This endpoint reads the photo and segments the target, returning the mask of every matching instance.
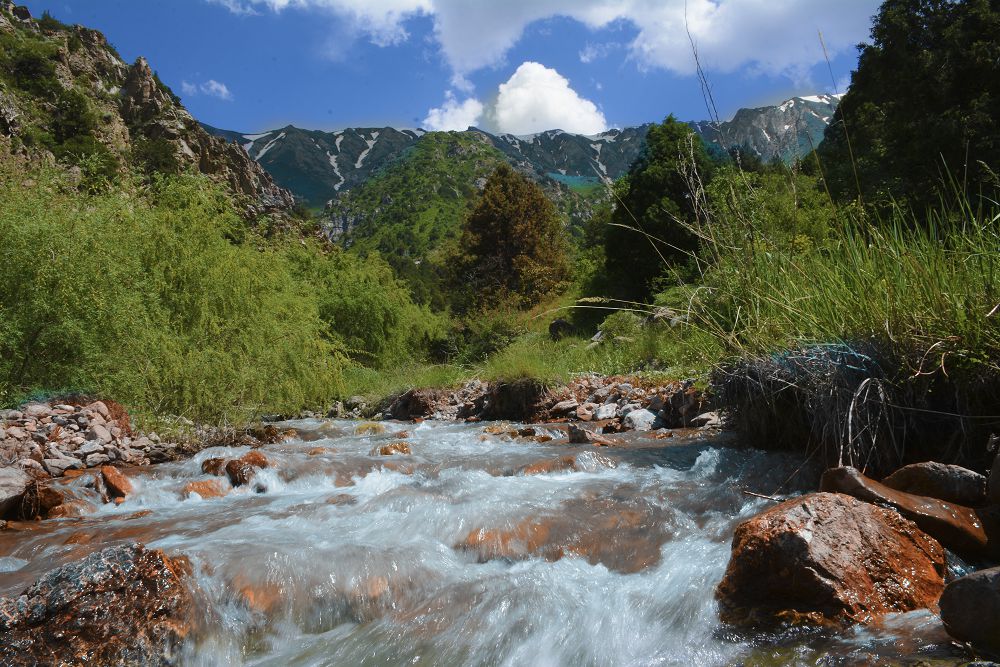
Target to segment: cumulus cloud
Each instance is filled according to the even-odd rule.
[[[198,84],[191,83],[187,81],[182,81],[181,86],[182,94],[188,97],[192,97],[200,94],[226,101],[233,101],[233,96],[231,92],[225,84],[214,79],[210,79]]]
[[[569,81],[555,70],[531,61],[521,64],[507,82],[500,84],[496,101],[491,113],[497,131],[519,135],[529,134],[557,128],[569,132],[583,134],[597,134],[607,129],[607,120],[594,103],[582,97],[571,88]]]
[[[323,9],[343,18],[377,44],[388,45],[407,39],[406,21],[419,14],[433,17],[434,33],[444,58],[459,77],[501,62],[531,22],[558,16],[574,19],[595,30],[619,21],[631,23],[638,33],[627,46],[629,56],[642,68],[659,68],[682,74],[692,74],[695,66],[684,23],[690,30],[705,69],[728,72],[743,68],[762,73],[795,77],[824,59],[816,32],[821,30],[832,55],[851,49],[867,36],[871,17],[876,12],[881,0],[852,0],[843,3],[824,0],[541,0],[497,2],[478,0],[210,0],[238,12],[249,12],[258,7],[277,12],[291,7]]]
[[[465,130],[469,127],[477,125],[483,113],[484,105],[478,100],[471,97],[459,103],[452,92],[448,90],[444,104],[440,107],[431,109],[423,122],[424,128],[435,131]]]

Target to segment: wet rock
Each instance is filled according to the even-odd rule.
[[[571,470],[575,470],[576,459],[572,456],[564,456],[559,458],[540,461],[524,466],[517,471],[521,474],[528,475],[546,474]]]
[[[371,456],[390,456],[396,454],[402,454],[409,455],[413,453],[409,444],[405,442],[394,442],[374,447],[371,451]]]
[[[225,466],[225,471],[232,485],[236,487],[247,485],[256,473],[256,468],[245,462],[239,459],[232,459],[227,462]]]
[[[957,465],[948,465],[936,462],[925,462],[905,466],[882,480],[882,484],[896,490],[912,494],[934,498],[971,507],[981,507],[987,503],[986,494],[987,478],[983,475]]]
[[[645,409],[637,409],[629,412],[622,419],[623,426],[629,429],[640,431],[648,431],[653,429],[653,425],[657,418],[657,415],[650,411]]]
[[[12,666],[45,665],[167,665],[175,663],[180,645],[190,630],[192,601],[183,583],[186,571],[182,561],[168,558],[160,551],[147,549],[139,543],[109,548],[44,575],[18,597],[0,599],[0,664]]]
[[[227,494],[227,490],[219,480],[201,480],[187,483],[183,488],[182,495],[187,496],[195,493],[203,499],[221,498]]]
[[[979,571],[955,580],[947,585],[940,599],[941,618],[949,634],[960,641],[971,643],[976,648],[1000,655],[1000,567]]]
[[[568,429],[569,441],[572,444],[590,444],[600,446],[605,446],[612,445],[613,441],[590,430],[585,429],[575,424],[570,424]]]
[[[970,508],[936,499],[897,491],[866,477],[850,466],[826,470],[821,479],[821,491],[847,494],[865,502],[883,504],[894,508],[907,518],[913,521],[925,532],[959,555],[975,560],[988,554],[989,539],[979,516]]]
[[[224,474],[226,465],[226,459],[219,457],[213,457],[203,461],[201,465],[201,472],[215,476],[221,476]]]
[[[21,505],[26,491],[33,482],[32,477],[20,469],[11,467],[0,468],[0,518],[19,518],[15,515],[20,513]]]
[[[111,498],[125,498],[133,492],[133,485],[130,479],[118,469],[111,466],[103,466],[101,469],[101,476],[108,493]]]
[[[81,517],[95,512],[97,508],[93,504],[83,500],[75,499],[66,501],[51,509],[48,513],[47,517],[48,519]]]
[[[247,464],[260,469],[270,467],[270,462],[264,454],[255,450],[248,453],[239,458],[240,460]]]
[[[385,433],[386,429],[384,425],[377,422],[366,422],[358,425],[355,429],[355,435],[377,435]]]
[[[945,553],[940,544],[894,510],[869,504],[841,494],[819,493],[784,502],[738,525],[734,536],[731,557],[725,576],[716,591],[722,621],[734,624],[751,624],[784,621],[815,624],[853,622],[869,624],[886,614],[924,608],[934,609],[944,585]]]

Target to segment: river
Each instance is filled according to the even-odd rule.
[[[212,478],[200,470],[205,458],[245,454],[246,448],[205,450],[190,460],[130,471],[137,490],[121,506],[103,505],[85,518],[44,521],[19,531],[0,533],[0,595],[15,595],[42,572],[111,544],[135,540],[190,559],[199,611],[198,631],[184,652],[182,664],[203,666],[408,665],[459,666],[836,665],[911,664],[918,659],[956,665],[937,616],[922,611],[890,618],[881,628],[834,632],[811,630],[745,634],[719,624],[712,592],[726,568],[734,527],[772,502],[744,492],[794,494],[814,487],[819,470],[795,456],[734,448],[731,436],[686,432],[664,440],[626,433],[622,448],[541,443],[478,424],[444,423],[390,424],[384,434],[356,434],[353,422],[310,420],[281,424],[298,432],[297,438],[262,449],[272,465],[223,498],[205,499],[181,491],[188,482]],[[406,438],[413,455],[372,456],[372,447]],[[95,497],[84,476],[69,482],[79,497]],[[560,431],[537,426],[539,433],[563,438]]]

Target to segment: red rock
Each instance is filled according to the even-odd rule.
[[[412,454],[409,444],[405,442],[394,442],[388,444],[377,446],[371,450],[371,455],[388,456],[396,454],[403,454],[408,455]]]
[[[225,496],[227,492],[221,481],[216,480],[203,480],[199,481],[193,481],[186,484],[183,489],[182,495],[186,496],[192,494],[196,494],[203,499],[220,498]]]
[[[209,474],[216,476],[221,476],[225,473],[226,459],[219,457],[212,457],[202,462],[201,467],[202,473]]]
[[[113,498],[125,498],[133,492],[133,486],[129,478],[116,468],[109,466],[103,466],[101,469],[101,475],[109,494]]]
[[[96,511],[96,506],[84,500],[75,499],[66,501],[48,511],[47,519],[66,518],[74,518],[90,514]]]
[[[176,662],[183,640],[190,632],[193,604],[183,582],[189,572],[182,559],[170,559],[159,550],[148,550],[139,543],[109,548],[43,575],[19,597],[0,599],[0,631],[5,639],[0,644],[0,664],[9,666],[46,665],[112,665],[139,664],[162,665]]]
[[[816,624],[853,622],[871,624],[886,614],[924,608],[934,609],[942,589],[946,555],[940,544],[893,510],[872,505],[842,494],[818,493],[784,502],[740,524],[736,529],[728,568],[716,591],[723,622],[739,624],[786,621]]]
[[[544,460],[523,467],[518,471],[524,475],[534,475],[571,470],[575,469],[575,457],[571,456],[564,456],[557,459]]]
[[[914,522],[925,532],[942,543],[947,548],[964,557],[977,559],[989,554],[989,538],[977,513],[970,508],[923,496],[919,496],[895,490],[868,478],[855,469],[850,467],[828,469],[822,476],[821,491],[847,494],[865,502],[889,505]]]
[[[256,468],[269,468],[270,463],[266,456],[259,451],[253,450],[239,458],[241,461]]]
[[[251,480],[256,473],[257,468],[239,459],[232,459],[227,462],[225,466],[225,471],[231,483],[235,487],[244,486]]]

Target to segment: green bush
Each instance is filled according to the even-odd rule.
[[[0,173],[0,387],[5,403],[37,389],[71,387],[108,395],[142,410],[181,414],[200,419],[236,419],[264,410],[291,411],[322,402],[339,391],[343,357],[327,336],[313,292],[295,278],[282,250],[233,245],[224,238],[226,228],[242,224],[228,200],[203,178],[185,177],[160,181],[145,195],[133,189],[88,196],[67,187],[54,173],[32,174],[35,186],[23,186],[24,175],[3,168]]]

